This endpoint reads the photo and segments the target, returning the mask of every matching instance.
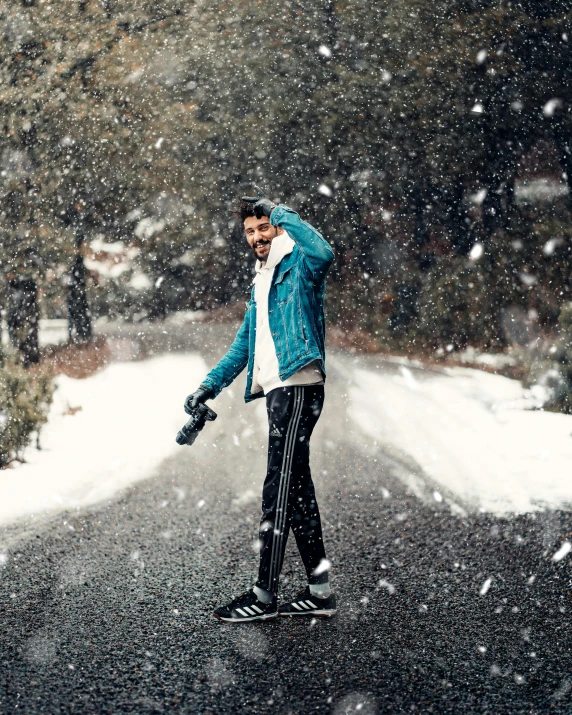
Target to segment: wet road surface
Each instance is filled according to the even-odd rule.
[[[212,618],[212,608],[252,585],[257,561],[255,546],[266,445],[264,401],[243,405],[243,378],[213,403],[220,417],[203,431],[193,448],[185,448],[163,464],[155,477],[141,483],[111,502],[79,513],[63,514],[36,526],[21,524],[0,530],[0,713],[312,713],[572,713],[571,555],[556,563],[550,558],[564,540],[572,540],[572,518],[568,512],[548,512],[506,519],[471,512],[461,518],[431,496],[435,485],[427,483],[421,499],[408,491],[394,456],[373,445],[347,417],[347,366],[355,357],[338,353],[328,377],[325,408],[312,440],[312,468],[323,519],[327,553],[333,565],[331,582],[339,600],[339,615],[331,620],[280,619],[268,624],[225,625]],[[233,327],[195,324],[168,332],[130,328],[112,337],[124,358],[170,349],[200,350],[210,365],[224,352]],[[283,570],[282,597],[291,596],[304,586],[303,570],[291,538]],[[196,385],[181,385],[181,401]],[[359,357],[363,367],[376,358]]]

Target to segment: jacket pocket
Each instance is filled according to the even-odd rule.
[[[288,302],[294,294],[294,279],[293,266],[289,266],[281,273],[277,277],[275,283],[277,294],[278,303],[281,304]]]

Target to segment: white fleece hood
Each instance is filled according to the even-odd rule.
[[[285,230],[283,233],[275,237],[271,242],[271,246],[266,264],[263,264],[257,259],[255,268],[257,275],[261,273],[263,269],[271,270],[282,261],[281,260],[293,250],[295,243]],[[255,284],[257,279],[255,278]]]

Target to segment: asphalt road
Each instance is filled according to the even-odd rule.
[[[572,713],[571,555],[556,564],[550,557],[564,539],[572,537],[572,515],[555,512],[505,519],[479,514],[455,517],[445,503],[430,498],[432,484],[426,483],[427,499],[415,498],[404,486],[394,457],[373,446],[346,417],[347,375],[343,367],[353,356],[340,354],[328,378],[325,409],[312,441],[313,472],[324,521],[326,548],[333,565],[332,582],[339,599],[339,616],[327,621],[281,619],[267,624],[225,625],[211,617],[212,608],[252,585],[256,567],[255,542],[265,458],[264,405],[242,404],[242,380],[217,398],[218,420],[206,428],[192,449],[183,448],[156,473],[112,502],[77,514],[64,514],[34,528],[22,524],[0,531],[0,713],[140,713],[390,713]],[[128,353],[145,355],[161,349],[201,349],[210,364],[222,351],[232,330],[227,326],[191,326],[165,336],[160,330],[137,336],[135,327],[112,338]],[[302,568],[291,539],[283,572],[282,595],[288,597],[304,586]],[[181,386],[181,399],[195,385]]]

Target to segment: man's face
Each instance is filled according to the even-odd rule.
[[[257,258],[263,263],[267,260],[271,245],[272,240],[278,235],[282,234],[284,230],[271,225],[270,220],[265,216],[260,219],[252,216],[244,219],[244,227],[247,241]]]

